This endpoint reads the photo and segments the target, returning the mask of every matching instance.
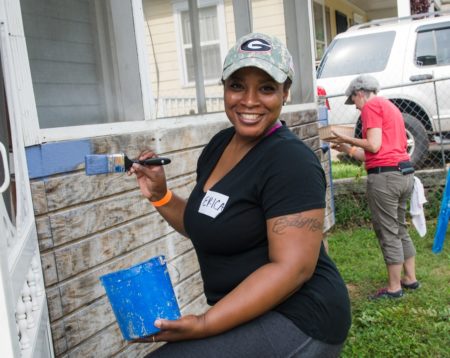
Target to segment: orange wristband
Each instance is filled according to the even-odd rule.
[[[357,149],[357,148],[358,147],[352,146],[349,151],[348,154],[350,157],[354,157],[353,156]]]
[[[164,197],[157,201],[150,201],[154,207],[160,207],[165,205],[170,202],[171,199],[173,194],[171,190],[167,190],[166,195],[165,193]]]

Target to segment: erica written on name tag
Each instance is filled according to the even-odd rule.
[[[223,210],[229,198],[228,196],[212,191],[208,190],[201,202],[198,212],[204,214],[213,218],[216,218]]]

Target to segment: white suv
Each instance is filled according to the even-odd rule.
[[[404,18],[387,19],[354,26],[335,37],[322,58],[317,73],[317,85],[325,89],[330,103],[329,124],[356,124],[355,135],[360,136],[360,128],[359,111],[353,106],[344,105],[345,100],[344,92],[351,80],[359,74],[366,73],[373,75],[379,80],[381,87],[380,95],[389,98],[403,112],[408,138],[408,148],[413,163],[417,166],[421,166],[435,143],[445,140],[444,132],[450,132],[450,13],[436,13]]]

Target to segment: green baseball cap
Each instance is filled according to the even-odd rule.
[[[225,80],[234,72],[244,67],[257,67],[269,74],[277,83],[284,83],[288,77],[293,80],[294,73],[292,57],[287,48],[280,40],[275,37],[260,33],[250,33],[238,39],[236,43],[229,51],[225,59],[223,67],[222,79]]]

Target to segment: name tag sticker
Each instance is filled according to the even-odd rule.
[[[213,218],[216,218],[223,210],[229,198],[228,196],[212,191],[208,190],[201,202],[198,212],[204,214]]]

